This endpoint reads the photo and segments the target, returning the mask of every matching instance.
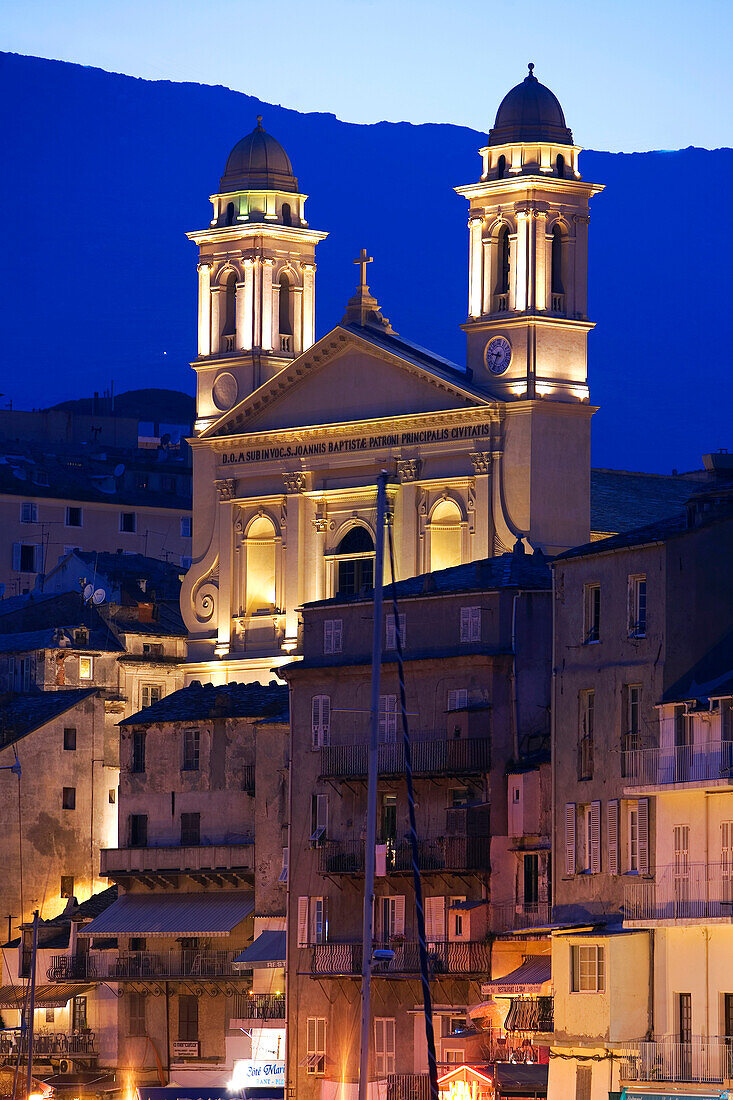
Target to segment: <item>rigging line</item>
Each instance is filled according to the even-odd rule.
[[[425,919],[419,863],[412,767],[401,633],[396,592],[392,514],[388,512],[387,527],[390,567],[392,604],[395,628],[395,644],[397,660],[407,793],[408,800],[413,879],[416,909],[420,964],[420,972],[423,997],[430,1094],[431,1100],[438,1100],[438,1082],[431,994],[429,980],[429,966],[425,930]]]

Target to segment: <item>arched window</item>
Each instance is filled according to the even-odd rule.
[[[498,260],[497,269],[497,280],[496,293],[500,295],[505,295],[509,293],[510,271],[510,236],[508,227],[504,226],[499,232],[497,255]]]
[[[235,206],[233,202],[228,202],[226,210],[226,225],[230,226],[234,224],[235,216]]]
[[[436,570],[462,564],[462,519],[460,511],[456,503],[450,500],[446,500],[439,503],[433,511],[430,521],[430,570]]]
[[[273,523],[268,517],[262,516],[254,520],[248,528],[245,542],[246,564],[245,588],[246,592],[246,613],[249,615],[264,611],[272,611],[276,606],[276,533]]]
[[[337,593],[343,595],[354,594],[373,587],[374,571],[374,542],[368,530],[362,526],[356,526],[351,528],[341,540],[335,552],[336,562],[335,584]]]
[[[505,178],[504,177],[506,169],[506,157],[502,154],[498,159],[497,163],[496,172],[496,178],[499,179]]]
[[[234,336],[236,331],[236,274],[230,271],[226,277],[225,288],[224,323],[222,331],[222,336]]]
[[[565,174],[565,159],[562,154],[558,154],[556,161],[556,173],[559,178],[564,178]]]
[[[281,208],[281,214],[282,224],[288,226],[292,225],[291,205],[284,201]]]
[[[285,335],[292,336],[293,331],[291,305],[292,301],[290,282],[287,275],[284,271],[280,274],[279,281],[279,332],[281,336]]]
[[[551,253],[551,290],[553,295],[562,295],[564,292],[562,277],[562,231],[557,223],[553,228],[552,232]]]

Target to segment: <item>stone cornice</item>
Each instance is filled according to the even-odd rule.
[[[285,242],[292,241],[311,243],[319,242],[328,236],[327,232],[292,226],[284,226],[277,222],[251,223],[239,223],[233,226],[213,227],[203,230],[187,232],[186,236],[196,244],[215,243],[226,243],[242,240],[250,241],[254,238],[278,239]]]

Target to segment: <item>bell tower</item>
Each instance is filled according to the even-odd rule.
[[[463,327],[467,335],[467,360],[475,381],[505,400],[542,398],[569,402],[588,401],[586,341],[593,324],[587,319],[587,247],[590,198],[603,187],[583,181],[578,170],[579,147],[575,145],[557,97],[536,79],[531,63],[528,75],[502,99],[486,146],[481,150],[483,170],[480,182],[455,189],[469,200],[469,316]]]
[[[192,365],[197,373],[197,431],[201,431],[312,345],[315,340],[315,246],[328,234],[310,229],[304,216],[305,194],[301,193],[290,160],[282,146],[263,129],[261,115],[254,130],[239,142],[230,153],[217,193],[211,196],[213,215],[209,228],[187,234],[199,247],[198,280],[198,357]]]

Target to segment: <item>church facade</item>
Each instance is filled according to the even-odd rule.
[[[480,181],[455,188],[469,203],[469,278],[466,365],[453,364],[396,333],[367,287],[368,255],[361,251],[358,285],[339,324],[317,340],[315,330],[315,249],[326,234],[308,227],[305,202],[286,152],[260,125],[233,148],[215,196],[210,227],[188,235],[199,246],[199,281],[196,436],[192,441],[194,470],[193,564],[182,587],[182,607],[189,633],[189,677],[216,682],[259,680],[298,653],[298,609],[303,603],[369,588],[373,578],[377,475],[390,472],[398,579],[504,553],[520,540],[527,549],[554,554],[589,539],[590,424],[593,413],[587,382],[587,242],[590,198],[602,189],[579,176],[578,151],[555,95],[535,78],[531,66],[528,76],[504,97],[484,148]]]

